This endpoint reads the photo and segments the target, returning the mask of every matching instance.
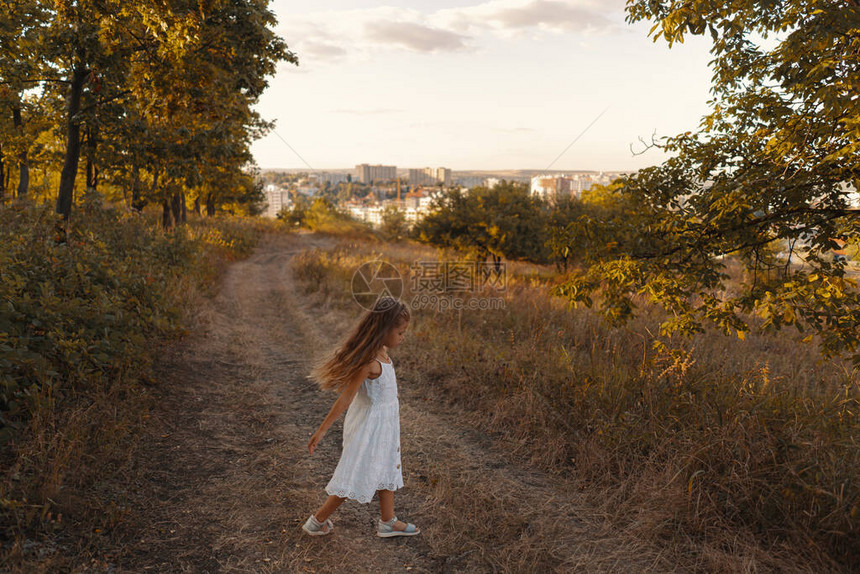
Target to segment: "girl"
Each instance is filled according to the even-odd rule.
[[[333,525],[329,517],[347,497],[367,504],[378,491],[381,516],[377,524],[377,535],[381,537],[412,536],[420,533],[415,525],[398,521],[394,513],[394,491],[403,486],[400,453],[399,408],[396,378],[388,350],[400,345],[408,328],[410,314],[407,306],[391,297],[381,297],[337,351],[323,363],[314,368],[311,375],[323,388],[339,391],[339,396],[325,419],[309,440],[308,449],[311,455],[332,424],[347,410],[344,423],[342,456],[325,491],[330,495],[320,509],[308,518],[302,529],[310,535],[325,535],[332,532]]]

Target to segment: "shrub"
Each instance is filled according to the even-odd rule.
[[[160,341],[184,334],[184,305],[211,282],[225,261],[248,254],[260,236],[261,226],[239,218],[220,217],[199,221],[162,233],[155,219],[102,205],[95,197],[87,199],[76,214],[69,229],[63,232],[58,219],[47,206],[18,203],[0,209],[0,368],[0,460],[4,469],[0,486],[0,533],[10,538],[32,528],[56,528],[56,512],[69,511],[66,501],[84,495],[99,473],[117,472],[109,460],[127,461],[128,443],[146,411],[149,368]],[[93,465],[80,464],[83,459],[100,461]]]

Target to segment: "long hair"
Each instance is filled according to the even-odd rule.
[[[383,347],[383,342],[390,330],[410,320],[410,313],[407,305],[392,297],[387,296],[378,298],[372,310],[367,311],[358,324],[345,340],[335,351],[313,367],[310,376],[322,389],[329,390],[342,391],[361,368],[371,362]]]

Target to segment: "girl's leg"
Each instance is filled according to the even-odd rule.
[[[325,522],[329,517],[340,505],[345,499],[332,495],[330,495],[322,506],[315,514],[316,519],[321,523]]]
[[[388,490],[378,490],[377,493],[379,498],[381,519],[383,522],[387,522],[394,517],[394,491]],[[399,520],[394,523],[393,530],[405,530],[408,524]]]
[[[379,498],[381,519],[384,523],[390,520],[394,517],[394,492],[389,490],[379,490],[377,493]]]

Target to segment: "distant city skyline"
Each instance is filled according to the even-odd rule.
[[[656,148],[634,156],[645,147],[640,141],[696,129],[708,106],[711,72],[708,68],[710,41],[693,37],[671,48],[647,38],[649,24],[627,25],[624,21],[623,0],[492,0],[484,2],[461,0],[396,0],[384,6],[368,0],[315,2],[276,0],[270,5],[280,21],[277,30],[300,58],[301,66],[281,65],[257,108],[263,118],[276,121],[275,131],[251,147],[259,167],[339,171],[362,163],[396,165],[405,169],[444,166],[456,171],[543,170],[558,158],[551,171],[631,171],[666,160],[666,156]],[[574,139],[594,122],[575,144]]]
[[[527,169],[511,169],[504,168],[500,169],[451,169],[453,174],[468,174],[472,173],[490,175],[501,175],[518,173],[521,177],[527,177],[529,173],[563,174],[568,173],[623,173],[624,170],[609,170],[575,169],[560,170],[555,168],[547,170]],[[295,174],[306,173],[310,175],[330,173],[350,173],[357,176],[357,166],[345,167],[329,167],[316,168],[300,167],[259,167],[264,172],[287,172]],[[396,170],[400,177],[407,177],[409,172],[415,169],[422,169],[430,167],[425,165],[420,167],[395,165]],[[445,166],[437,166],[429,169],[450,169]],[[375,165],[388,165],[383,162]]]

